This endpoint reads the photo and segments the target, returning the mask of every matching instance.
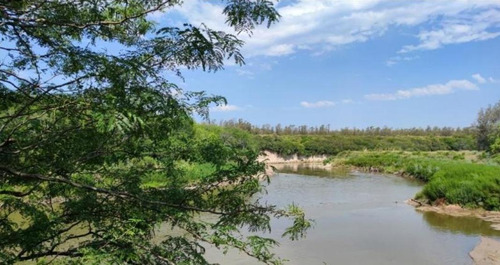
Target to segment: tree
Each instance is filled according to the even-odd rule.
[[[183,2],[174,0],[95,0],[90,1],[22,0],[0,2],[0,48],[3,60],[0,69],[0,264],[10,264],[25,261],[82,264],[207,264],[203,256],[205,243],[220,248],[236,248],[266,263],[280,263],[268,248],[276,244],[275,240],[257,236],[243,237],[239,232],[242,227],[253,231],[268,231],[271,217],[292,217],[294,222],[284,235],[297,239],[310,224],[295,206],[286,211],[248,199],[262,189],[254,176],[262,174],[263,164],[256,162],[257,151],[228,136],[223,137],[196,130],[191,115],[196,112],[207,117],[208,104],[225,102],[224,98],[203,93],[183,91],[165,77],[167,73],[181,74],[181,67],[215,72],[222,69],[224,60],[231,59],[238,64],[244,63],[240,50],[243,43],[236,35],[210,29],[204,25],[160,28],[148,19],[148,14],[173,8]],[[280,18],[270,1],[226,0],[223,14],[237,33],[249,33],[258,24],[274,24]],[[170,233],[159,240],[152,240],[159,223],[183,233]],[[199,215],[211,215],[213,223]],[[202,166],[202,171],[190,170]]]
[[[489,106],[485,109],[481,109],[478,115],[475,127],[476,127],[476,135],[477,143],[479,150],[489,150],[495,139],[499,134],[500,110],[500,102],[499,102],[492,106]]]

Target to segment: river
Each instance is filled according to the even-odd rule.
[[[281,167],[280,173],[272,177],[271,183],[266,187],[267,193],[260,195],[261,201],[280,206],[284,206],[294,203],[302,207],[309,218],[314,219],[315,223],[314,227],[308,231],[307,237],[298,241],[280,239],[281,245],[274,250],[281,257],[289,260],[288,264],[294,265],[298,264],[385,265],[391,264],[424,265],[471,265],[472,261],[467,254],[478,244],[480,235],[486,235],[500,240],[500,232],[490,228],[489,223],[475,218],[445,216],[434,213],[421,213],[403,202],[412,197],[423,187],[420,183],[396,176],[360,173],[340,173],[304,165],[297,167]],[[260,264],[255,261],[235,251],[225,255],[208,248],[208,260],[222,264]],[[268,236],[279,239],[284,230],[290,224],[285,220],[272,220],[273,232]]]

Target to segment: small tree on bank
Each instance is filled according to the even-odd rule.
[[[238,231],[243,227],[253,231],[270,231],[270,217],[293,217],[294,223],[284,234],[296,240],[310,224],[300,210],[293,207],[287,212],[248,199],[262,190],[255,176],[262,173],[263,164],[256,162],[257,151],[230,138],[196,134],[191,115],[195,112],[206,116],[208,103],[224,103],[224,98],[207,96],[202,92],[185,92],[165,78],[167,73],[180,74],[180,67],[210,71],[220,70],[226,58],[242,65],[243,59],[239,49],[244,44],[237,36],[202,26],[167,27],[159,28],[146,18],[148,14],[173,8],[182,2],[161,0],[71,1],[38,0],[34,1],[1,1],[0,6],[0,49],[3,60],[0,65],[0,264],[10,264],[27,261],[79,264],[206,264],[203,243],[223,249],[236,248],[266,263],[280,263],[270,250],[276,241],[258,236],[243,237]],[[250,32],[255,26],[263,23],[269,26],[278,20],[279,16],[270,1],[226,0],[224,12],[228,24],[238,32]],[[179,231],[152,240],[159,224]],[[203,165],[206,169],[201,177],[193,178],[189,166]],[[117,51],[100,48],[110,44]],[[199,218],[202,213],[211,218]]]
[[[500,101],[494,105],[480,110],[476,123],[476,136],[478,148],[480,150],[491,150],[492,146],[495,142],[496,138],[500,137]],[[495,145],[495,151],[497,148]]]

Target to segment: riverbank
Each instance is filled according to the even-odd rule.
[[[330,157],[326,155],[306,156],[302,156],[295,154],[293,155],[283,156],[273,152],[267,151],[263,151],[261,155],[257,158],[259,162],[264,162],[267,164],[279,164],[302,163],[322,163],[327,159]]]
[[[367,151],[363,152],[348,152],[335,157],[328,160],[334,165],[348,165],[366,171],[374,173],[388,173],[421,180],[424,184],[422,191],[416,194],[415,198],[408,201],[419,211],[429,211],[452,216],[467,216],[479,218],[491,223],[493,229],[500,230],[500,184],[500,166],[484,159],[482,154],[478,152],[451,152],[447,151],[429,152],[402,152],[390,151],[382,152]]]
[[[470,256],[473,260],[475,265],[496,265],[500,264],[500,242],[486,237],[481,237],[481,241],[476,247],[476,248],[469,253]]]
[[[279,169],[281,166],[285,165],[295,167],[297,167],[302,164],[314,164],[319,167],[326,169],[332,168],[330,164],[325,164],[324,161],[328,159],[328,155],[306,156],[301,156],[296,154],[292,155],[284,156],[278,154],[270,151],[264,151],[258,156],[257,160],[266,164],[266,175],[271,176],[275,174],[275,169]]]
[[[500,231],[500,211],[488,211],[480,208],[474,209],[465,208],[458,205],[440,204],[442,205],[432,205],[424,203],[414,199],[410,199],[405,202],[408,204],[415,207],[416,210],[422,212],[432,212],[458,217],[473,217],[481,219],[490,223],[492,228],[496,230]]]
[[[473,151],[465,152],[452,152],[448,151],[426,152],[378,151],[360,151],[346,152],[329,158],[325,155],[308,157],[293,155],[284,157],[272,152],[265,151],[258,159],[270,166],[274,166],[283,164],[290,165],[296,165],[312,163],[326,169],[341,167],[348,167],[353,170],[372,173],[386,173],[419,180],[424,183],[424,189],[414,197],[421,205],[429,205],[431,210],[433,206],[452,205],[459,205],[463,212],[473,209],[475,214],[482,215],[481,209],[491,212],[500,211],[500,184],[500,165],[492,163],[482,158],[482,153]],[[459,206],[453,206],[448,209],[455,209]],[[490,219],[500,219],[495,217]]]
[[[391,151],[364,151],[360,152],[345,152],[328,160],[334,165],[352,166],[380,173],[395,174],[414,178],[423,181],[425,184],[421,192],[414,198],[432,205],[451,204],[456,204],[466,208],[480,208],[490,211],[500,211],[500,205],[500,165],[488,160],[479,152],[413,152]]]

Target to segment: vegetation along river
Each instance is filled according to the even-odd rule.
[[[490,228],[489,223],[479,219],[464,217],[451,217],[430,212],[426,213],[417,212],[413,207],[403,202],[412,197],[421,189],[421,184],[398,176],[360,173],[341,174],[337,172],[305,166],[293,167],[283,166],[267,187],[267,193],[260,196],[261,200],[283,207],[293,202],[301,206],[309,217],[315,220],[314,228],[309,230],[306,238],[298,241],[280,239],[281,245],[275,249],[277,254],[289,260],[288,264],[358,264],[385,265],[390,264],[423,265],[440,264],[469,265],[473,263],[468,254],[479,242],[481,235],[500,240],[500,232]],[[258,263],[236,252],[230,252],[225,255],[208,250],[210,260],[222,264],[256,264]],[[278,239],[288,225],[284,220],[273,221],[273,230],[270,236]]]

